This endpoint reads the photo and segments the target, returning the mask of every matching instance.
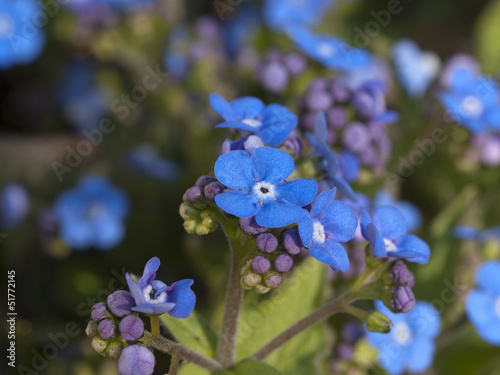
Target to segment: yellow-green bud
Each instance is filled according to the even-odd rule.
[[[269,292],[272,289],[261,284],[258,284],[255,288],[256,292],[260,294],[265,294]]]
[[[377,311],[369,314],[366,320],[367,329],[372,332],[389,333],[391,329],[390,327],[392,324],[391,320],[383,314]]]
[[[105,355],[105,353],[104,353],[108,345],[108,342],[104,340],[97,336],[92,339],[92,343],[91,344],[95,351],[100,354]]]

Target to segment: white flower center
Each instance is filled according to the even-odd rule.
[[[275,195],[275,186],[267,182],[264,181],[256,183],[253,188],[253,192],[258,196],[259,200],[261,203],[265,200],[270,199],[274,199]]]
[[[500,296],[496,298],[494,308],[495,313],[498,318],[500,318]]]
[[[167,294],[166,292],[162,292],[157,298],[151,298],[154,293],[152,285],[148,285],[143,291],[143,295],[145,299],[148,304],[158,304],[165,303],[167,298]]]
[[[315,221],[313,224],[313,243],[320,245],[324,243],[326,238],[325,234],[324,227],[319,221]]]
[[[471,116],[478,116],[482,113],[483,109],[483,105],[479,99],[476,97],[471,95],[464,98],[461,103],[461,106],[465,112],[466,115]]]
[[[384,238],[384,242],[386,249],[387,252],[393,252],[397,251],[397,246],[390,240],[386,238]]]
[[[241,122],[254,128],[259,128],[262,126],[262,122],[256,119],[250,119],[249,118],[241,120]]]
[[[14,29],[14,25],[12,20],[9,15],[5,14],[0,14],[0,39],[5,38],[7,38],[13,30]]]
[[[323,42],[318,45],[317,50],[320,56],[325,57],[330,57],[334,55],[335,54],[335,50],[332,45],[325,42]]]
[[[394,326],[393,331],[393,335],[394,339],[399,345],[404,346],[408,344],[411,341],[412,337],[411,331],[407,323],[403,322],[399,322]]]
[[[98,202],[91,202],[86,209],[85,213],[87,218],[93,220],[95,220],[105,215],[106,210],[105,206]]]

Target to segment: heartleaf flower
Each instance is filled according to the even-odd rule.
[[[216,128],[225,128],[229,127],[256,134],[269,146],[276,147],[280,145],[286,138],[297,124],[298,120],[297,116],[284,106],[277,104],[271,104],[266,107],[260,99],[253,97],[242,97],[229,102],[218,94],[212,93],[210,96],[210,101],[212,108],[224,118],[225,122],[218,124]]]
[[[178,318],[186,318],[192,313],[196,301],[196,297],[194,293],[190,288],[194,280],[186,279],[173,283],[170,287],[158,280],[155,280],[156,272],[161,264],[159,258],[154,257],[146,264],[143,275],[136,284],[127,272],[126,277],[127,283],[136,304],[137,305],[130,310],[151,315],[159,315],[164,313],[168,313],[172,316]]]
[[[251,155],[241,150],[232,151],[219,157],[215,164],[214,172],[217,178],[223,185],[235,190],[216,195],[215,200],[218,207],[235,216],[244,218],[255,216],[257,224],[264,227],[276,228],[283,227],[298,222],[304,213],[301,207],[310,203],[314,198],[317,192],[317,182],[312,179],[296,179],[286,183],[285,179],[292,173],[294,166],[293,159],[283,151],[269,147],[259,147]]]
[[[308,249],[311,255],[320,261],[329,265],[333,268],[343,271],[348,271],[350,264],[345,248],[338,242],[345,242],[351,240],[355,233],[358,223],[357,219],[353,212],[343,203],[335,200],[336,189],[327,189],[320,193],[316,198],[312,204],[311,211],[304,215],[299,222],[299,232],[303,243]]]
[[[430,255],[430,247],[422,240],[414,235],[407,235],[407,225],[405,220],[401,213],[395,208],[390,206],[382,206],[377,208],[371,219],[368,213],[364,209],[361,219],[361,229],[363,237],[370,242],[370,247],[374,255],[378,257],[383,257],[404,258],[409,261],[424,264],[428,262]]]

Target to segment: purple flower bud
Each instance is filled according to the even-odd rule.
[[[257,256],[252,259],[251,266],[253,271],[259,274],[264,274],[270,270],[271,265],[270,261],[266,258],[262,256]]]
[[[358,324],[354,322],[349,322],[344,325],[341,330],[341,336],[343,340],[344,341],[353,344],[359,339],[363,336],[363,332],[360,328]]]
[[[281,276],[282,275],[277,272],[272,271],[267,273],[264,277],[264,282],[266,286],[270,288],[274,288],[278,287],[281,282],[282,278]]]
[[[120,375],[152,375],[155,364],[155,359],[153,353],[146,347],[139,345],[130,345],[122,350],[118,363],[118,370]]]
[[[319,79],[312,80],[309,84],[308,91],[311,92],[322,92],[326,91],[328,86],[328,82],[324,79],[318,78]]]
[[[107,340],[114,336],[116,330],[116,326],[115,322],[109,319],[104,319],[99,323],[98,328],[98,332],[100,336],[103,340]]]
[[[300,156],[303,150],[303,144],[298,134],[294,129],[290,134],[283,142],[281,146],[281,148],[291,156],[294,160],[299,156]]]
[[[403,312],[401,313],[406,313],[410,311],[415,305],[415,299],[414,295],[412,291],[409,287],[405,286],[400,286],[394,289],[393,289],[392,293],[388,302],[388,306],[393,312],[398,313]]]
[[[265,64],[260,70],[258,77],[261,84],[269,91],[273,93],[279,93],[286,89],[289,81],[289,74],[284,64],[280,62],[271,62]]]
[[[489,134],[483,138],[485,138],[480,149],[480,158],[483,163],[488,166],[492,167],[496,166],[500,164],[500,139]]]
[[[366,126],[361,123],[355,122],[348,125],[343,134],[342,138],[343,142],[348,149],[352,151],[357,153],[362,151],[369,145],[371,138],[370,134]]]
[[[247,218],[240,218],[239,223],[240,228],[247,234],[252,235],[256,235],[260,233],[266,232],[269,228],[262,227],[256,223],[255,218],[256,217],[251,217]]]
[[[108,317],[112,317],[105,303],[101,302],[100,302],[92,306],[91,313],[91,317],[94,321],[98,322],[103,319]]]
[[[341,343],[337,345],[336,350],[337,357],[340,359],[346,360],[350,360],[354,352],[353,347],[350,345],[346,343]]]
[[[333,102],[333,98],[328,92],[324,91],[316,91],[318,92],[313,92],[307,95],[306,100],[306,105],[310,111],[325,111],[332,106]]]
[[[90,321],[87,325],[85,332],[88,337],[91,338],[95,337],[98,333],[98,328],[97,330],[98,323],[94,321]]]
[[[292,75],[299,75],[304,72],[304,71],[307,67],[307,60],[301,55],[296,53],[292,53],[288,55],[287,55],[284,60],[285,64]]]
[[[222,193],[225,188],[224,184],[223,186],[219,181],[213,181],[204,187],[204,196],[209,200],[213,201],[216,195]]]
[[[287,272],[290,270],[293,265],[293,260],[289,255],[285,254],[281,254],[275,258],[274,263],[274,268],[279,272]]]
[[[199,186],[194,186],[187,189],[183,196],[183,199],[185,202],[196,203],[198,199],[203,197],[203,192],[201,187]]]
[[[316,114],[316,112],[309,112],[302,116],[301,120],[300,121],[301,124],[304,129],[312,132],[314,129],[314,125]]]
[[[274,252],[278,245],[278,242],[276,238],[273,234],[269,233],[262,233],[257,236],[256,241],[256,246],[258,250],[264,253],[270,253]]]
[[[195,184],[195,186],[204,187],[210,183],[217,180],[212,176],[210,175],[201,175],[197,180]]]
[[[144,333],[144,324],[142,320],[137,316],[131,314],[126,316],[120,321],[119,326],[119,330],[122,338],[127,341],[135,341],[142,337]]]
[[[135,306],[135,301],[133,297],[130,292],[124,290],[120,290],[113,293],[108,296],[107,301],[108,307],[115,316],[119,317],[123,317],[131,313],[131,309]]]
[[[415,284],[415,279],[413,273],[409,270],[404,262],[400,260],[396,260],[393,264],[390,269],[389,279],[393,281],[397,286],[406,286],[410,288],[413,288]]]
[[[347,123],[348,119],[348,114],[346,110],[344,108],[340,107],[334,107],[327,111],[326,115],[329,126],[335,129],[339,128],[343,126]]]
[[[300,253],[304,248],[297,229],[296,228],[292,228],[286,230],[282,232],[281,237],[281,242],[283,247],[289,254],[294,255]]]
[[[249,154],[250,155],[252,154],[254,150],[260,147],[264,147],[264,143],[261,138],[255,135],[251,135],[244,141],[243,146],[243,150]]]
[[[330,90],[332,94],[335,101],[338,102],[342,103],[347,102],[350,98],[351,96],[351,92],[349,88],[345,82],[341,79],[334,79],[331,84],[331,88]]]
[[[361,116],[366,119],[373,119],[378,117],[385,113],[386,109],[385,95],[383,89],[377,84],[366,84],[359,88],[356,92],[353,99],[352,103],[360,115]]]

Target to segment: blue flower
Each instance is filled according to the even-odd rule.
[[[313,202],[311,210],[308,214],[304,215],[299,222],[299,233],[303,243],[308,249],[310,253],[313,257],[337,270],[346,271],[350,268],[350,263],[345,248],[338,242],[346,242],[353,238],[358,222],[357,218],[354,214],[344,203],[334,200],[337,189],[327,189],[320,193]]]
[[[358,178],[359,174],[361,170],[361,163],[358,156],[352,152],[346,151],[341,151],[338,156],[339,168],[339,175],[343,177],[347,182],[355,182]]]
[[[127,160],[130,166],[135,169],[159,180],[169,182],[175,180],[179,173],[179,168],[177,164],[160,156],[156,148],[146,144],[136,147],[127,154]]]
[[[397,375],[401,374],[405,371],[412,373],[419,373],[425,371],[432,365],[435,349],[435,345],[433,341],[439,333],[441,325],[441,319],[436,309],[429,303],[420,301],[416,303],[414,308],[409,313],[393,313],[380,301],[376,301],[375,306],[377,310],[385,315],[392,321],[393,325],[391,332],[386,334],[367,331],[366,333],[368,341],[371,345],[378,349],[378,356],[379,362],[384,369],[392,375]]]
[[[413,232],[417,231],[421,224],[422,220],[421,214],[417,207],[413,204],[409,202],[405,201],[400,201],[396,200],[389,190],[385,189],[381,189],[377,194],[373,202],[374,209],[384,205],[392,206],[398,209],[403,216],[407,224],[408,232]]]
[[[422,52],[416,43],[410,40],[404,39],[394,44],[392,52],[398,77],[401,83],[405,89],[411,96],[418,97],[422,96],[439,72],[440,64],[439,58],[433,53],[427,52]]]
[[[428,262],[430,255],[430,247],[422,240],[414,235],[407,235],[407,225],[405,220],[401,213],[395,208],[390,206],[381,206],[375,210],[372,219],[365,210],[363,211],[361,219],[361,229],[363,237],[369,241],[372,252],[375,256],[380,257],[405,258],[409,261],[424,264]]]
[[[266,147],[259,147],[250,155],[244,151],[238,150],[221,155],[216,162],[214,170],[217,178],[223,185],[236,190],[216,195],[215,201],[218,206],[230,214],[243,218],[255,216],[257,224],[264,227],[279,228],[295,223],[304,215],[304,210],[300,207],[310,203],[314,198],[317,192],[317,182],[312,179],[296,179],[289,182],[284,181],[292,172],[294,168],[294,163],[292,158],[282,150]]]
[[[475,327],[479,335],[487,342],[494,345],[500,346],[500,261],[496,260],[486,262],[481,265],[476,272],[475,281],[479,289],[475,289],[469,292],[466,298],[465,305],[466,312],[468,317]]]
[[[326,67],[330,69],[334,69],[342,71],[347,71],[365,67],[369,65],[372,56],[365,50],[352,47],[341,39],[328,35],[317,35],[305,28],[300,27],[292,27],[287,30],[290,37],[295,43],[297,48],[314,60],[319,62]]]
[[[6,69],[18,64],[24,64],[29,63],[36,59],[40,54],[45,44],[45,35],[42,28],[36,26],[33,20],[34,15],[38,12],[43,12],[38,3],[33,0],[0,0],[0,69]]]
[[[216,128],[222,128],[229,127],[238,129],[258,135],[267,145],[274,147],[279,146],[286,138],[297,124],[298,120],[297,116],[284,106],[277,104],[273,104],[265,106],[260,99],[253,97],[242,97],[229,102],[218,94],[212,93],[210,96],[210,102],[213,109],[223,117],[226,122],[217,125]]]
[[[60,233],[65,242],[77,250],[93,247],[104,250],[109,249],[117,245],[123,238],[125,231],[123,220],[128,211],[128,199],[124,193],[110,184],[106,178],[94,176],[89,176],[80,181],[78,186],[61,194],[54,205],[54,213],[60,225]]]
[[[168,72],[178,79],[183,78],[189,70],[190,61],[188,55],[188,50],[191,42],[189,33],[184,24],[182,24],[175,27],[171,32],[169,36],[169,42],[164,53],[164,64]]]
[[[3,187],[0,193],[0,227],[4,229],[13,229],[19,225],[25,217],[29,209],[29,197],[27,192],[23,185],[16,183],[11,183]]]
[[[240,4],[228,20],[224,20],[222,27],[225,49],[229,57],[234,58],[237,56],[238,51],[242,50],[249,42],[260,26],[260,22],[257,5],[248,3],[246,4]]]
[[[100,0],[121,11],[137,11],[142,9],[153,4],[157,0]]]
[[[326,118],[324,112],[318,112],[315,119],[314,128],[314,134],[306,133],[306,135],[314,148],[315,152],[314,154],[321,158],[320,168],[324,171],[324,178],[330,188],[336,187],[342,195],[351,200],[356,201],[357,199],[356,195],[348,183],[344,179],[339,176],[339,162],[337,157],[326,143],[327,135],[327,127]],[[344,170],[342,175],[349,175],[351,171]]]
[[[478,230],[480,229],[470,226],[457,226],[453,228],[453,232],[454,236],[460,239],[470,239],[475,240],[481,243],[484,243],[491,239],[495,239],[500,241],[500,226],[495,226],[482,230]]]
[[[300,25],[313,26],[320,22],[321,19],[327,10],[334,2],[333,0],[307,0],[298,2],[291,0],[266,0],[263,7],[263,17],[268,26],[275,31],[282,31],[292,26]]]
[[[487,77],[483,76],[478,76],[471,71],[466,69],[457,69],[455,73],[451,76],[449,84],[449,91],[442,91],[439,96],[442,103],[453,118],[471,131],[476,134],[490,130],[496,130],[500,129],[500,97],[497,84]]]
[[[144,270],[143,275],[137,283],[134,282],[128,273],[126,273],[126,279],[131,293],[137,305],[131,310],[151,315],[158,315],[166,313],[177,318],[187,318],[192,312],[194,308],[196,300],[196,296],[190,288],[194,280],[187,279],[176,282],[169,287],[164,283],[155,279],[156,273],[160,265],[160,258],[154,257],[147,262]]]

